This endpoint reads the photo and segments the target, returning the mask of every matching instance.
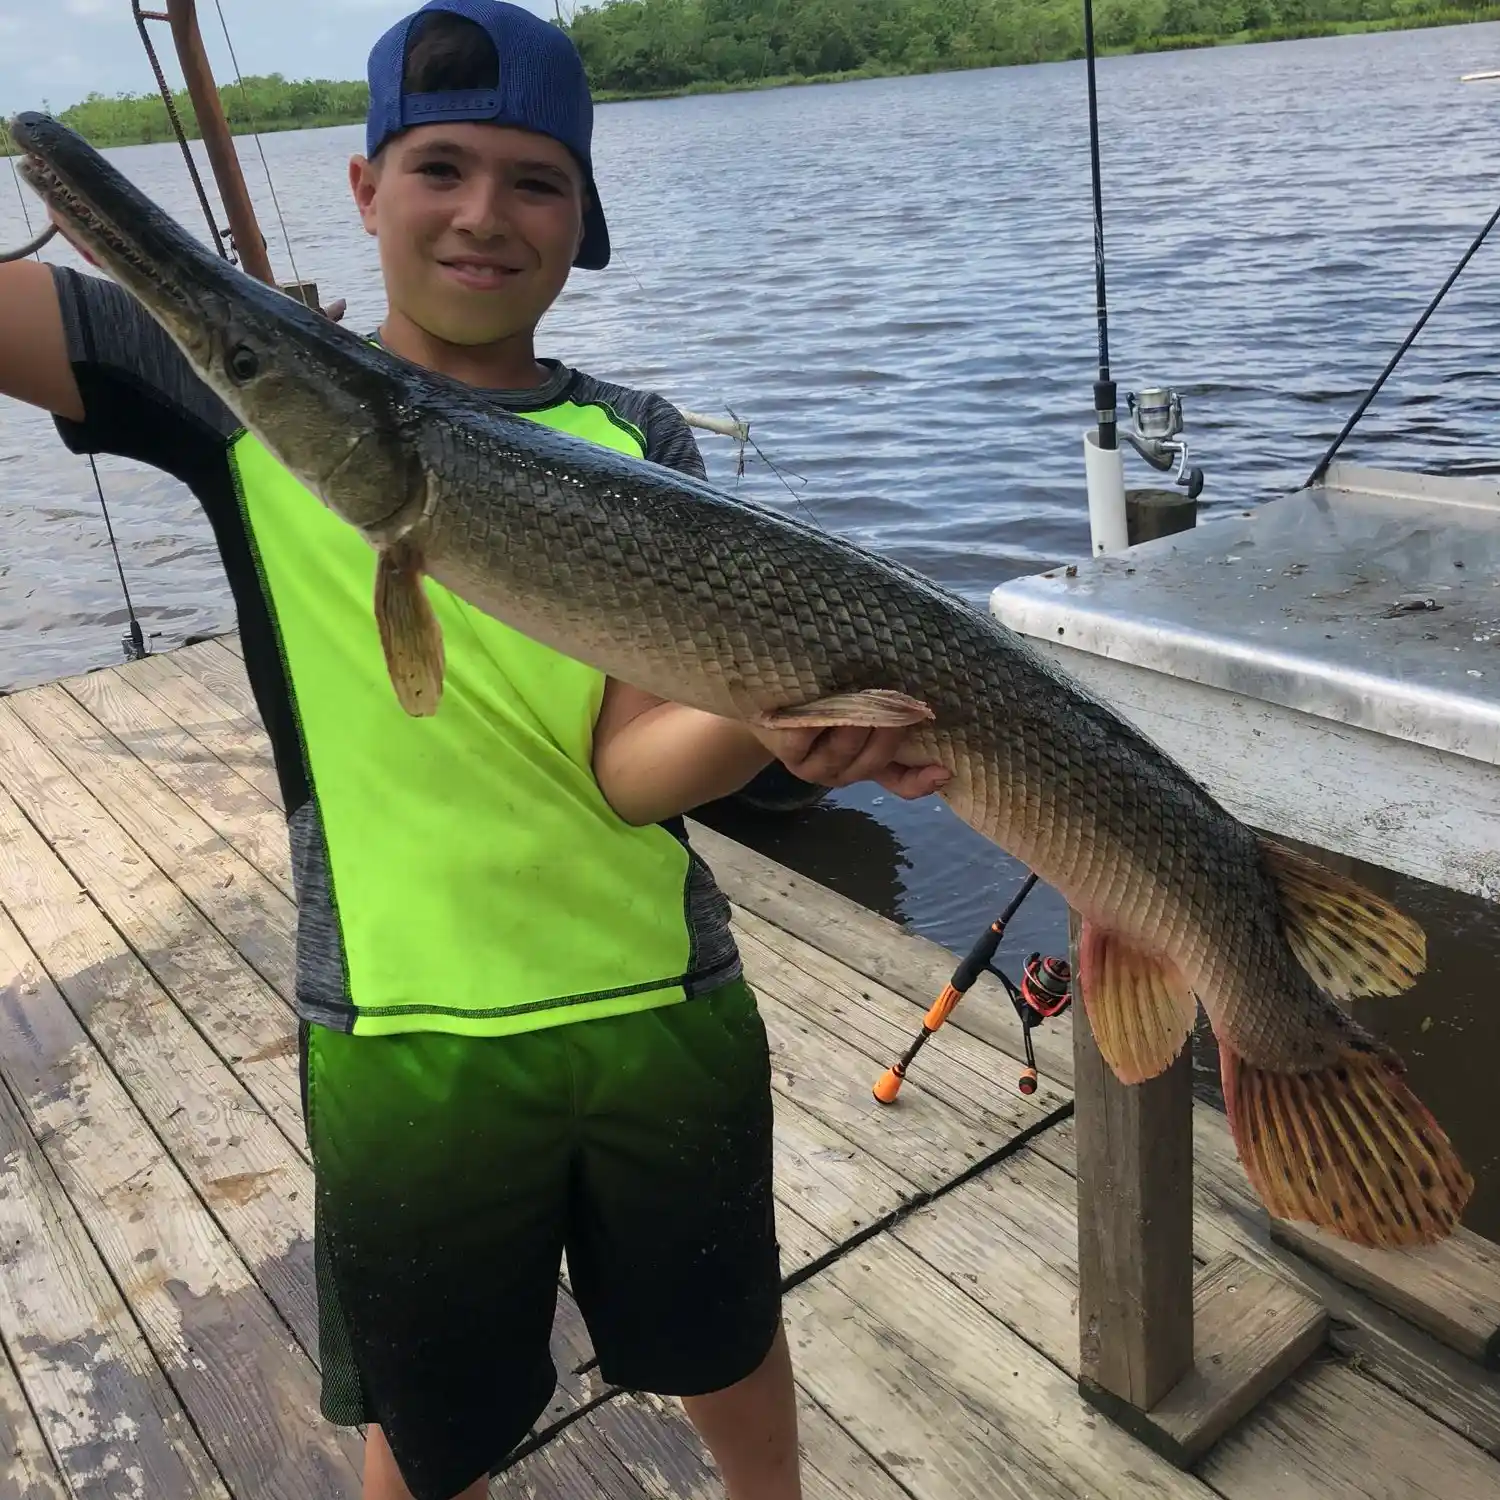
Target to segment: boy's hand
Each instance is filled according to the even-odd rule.
[[[592,767],[602,793],[619,817],[635,826],[662,821],[742,789],[773,757],[806,781],[835,788],[870,779],[905,800],[925,796],[946,784],[951,774],[939,764],[907,765],[897,759],[909,726],[872,728],[865,726],[769,728],[670,703],[631,685],[608,678],[594,729]]]
[[[903,799],[917,799],[937,791],[951,779],[951,773],[941,764],[907,765],[896,758],[908,730],[903,728],[871,728],[860,726],[842,726],[833,728],[769,729],[751,725],[751,732],[791,773],[810,783],[838,788],[870,779]]]

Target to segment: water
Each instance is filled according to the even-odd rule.
[[[1087,552],[1081,446],[1097,359],[1084,66],[1069,64],[600,108],[596,162],[618,254],[609,272],[579,273],[543,329],[542,350],[608,377],[651,385],[687,407],[745,416],[774,471],[753,451],[738,481],[732,442],[702,436],[712,476],[914,565],[981,604],[995,583]],[[1460,85],[1459,75],[1500,58],[1500,25],[1105,60],[1099,65],[1112,361],[1123,390],[1166,381],[1183,393],[1194,460],[1206,468],[1205,515],[1266,500],[1299,484],[1496,204],[1493,154],[1500,85]],[[0,689],[118,661],[125,617],[88,464],[61,449],[45,416],[0,405]],[[932,800],[914,805],[859,787],[804,815],[739,833],[780,859],[953,948],[964,949],[1020,882],[1019,870]],[[1374,1012],[1484,1182],[1469,1222],[1500,1237],[1500,1142],[1482,1103],[1500,1026],[1487,995],[1496,964],[1492,908],[1405,884],[1398,891],[1430,929],[1440,981]],[[1500,234],[1475,258],[1343,452],[1356,461],[1467,473],[1500,469],[1500,395],[1491,373],[1500,324]],[[208,526],[180,486],[128,462],[98,461],[137,608],[158,649],[235,623]],[[354,127],[263,138],[299,275],[348,300],[350,326],[370,329],[383,311],[376,256],[346,197],[344,166],[363,134]],[[175,145],[114,150],[120,167],[201,234],[205,228]],[[1065,944],[1063,907],[1040,887],[1021,910],[1008,953]],[[294,272],[253,141],[238,146],[278,274]],[[27,238],[18,200],[0,177],[0,245]]]

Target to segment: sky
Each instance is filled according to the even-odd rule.
[[[28,108],[60,111],[95,91],[105,94],[153,92],[156,84],[133,18],[131,0],[0,0],[0,118]],[[242,74],[279,72],[290,78],[363,78],[369,48],[385,28],[420,4],[422,0],[218,0]],[[235,77],[215,0],[198,0],[199,25],[215,75],[221,84]],[[172,86],[182,85],[169,28],[165,23],[148,23],[156,52]],[[554,14],[553,0],[516,0],[536,13]],[[143,10],[165,9],[157,0],[142,0]]]

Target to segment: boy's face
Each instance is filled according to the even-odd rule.
[[[374,164],[357,155],[350,164],[351,185],[367,232],[377,237],[390,306],[434,337],[459,345],[486,344],[534,329],[565,285],[583,236],[584,186],[579,166],[566,146],[539,134],[474,121],[413,127],[389,141]]]

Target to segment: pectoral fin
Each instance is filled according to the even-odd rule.
[[[1192,1031],[1197,1015],[1197,1000],[1174,966],[1131,947],[1123,940],[1084,921],[1080,944],[1080,980],[1088,1020],[1103,1057],[1122,1083],[1137,1084],[1159,1075],[1175,1060]]]
[[[935,715],[927,704],[895,690],[869,689],[856,693],[836,695],[802,705],[761,713],[754,721],[759,727],[774,729],[857,726],[878,728],[889,727],[907,727],[931,720]]]
[[[374,609],[388,671],[400,704],[410,716],[429,716],[437,711],[442,692],[446,657],[440,627],[423,585],[423,558],[420,549],[403,540],[380,550],[377,563]]]

